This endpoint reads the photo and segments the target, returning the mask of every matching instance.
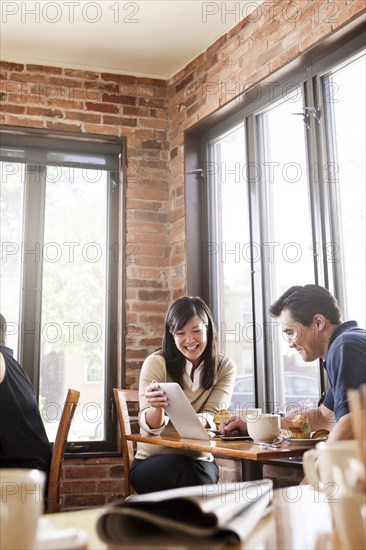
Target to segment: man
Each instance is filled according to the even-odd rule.
[[[5,346],[7,326],[5,318],[0,313],[0,468],[20,468],[39,469],[49,473],[51,454],[51,449],[37,404],[35,392],[30,380],[25,372],[19,364],[13,357],[12,350]]]
[[[366,331],[358,327],[355,321],[342,322],[340,310],[336,299],[326,288],[313,284],[302,286],[294,286],[287,290],[269,309],[271,315],[278,318],[291,348],[295,348],[304,361],[313,361],[319,358],[323,360],[330,386],[320,407],[301,412],[309,418],[312,430],[325,429],[330,430],[329,441],[353,438],[347,394],[348,388],[357,388],[366,382]],[[232,417],[221,425],[220,431],[228,436],[246,432],[246,425],[243,420]],[[290,415],[282,419],[282,428],[287,428],[294,415]]]

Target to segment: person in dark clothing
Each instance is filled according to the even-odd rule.
[[[305,362],[309,362],[321,358],[329,380],[330,387],[319,406],[302,412],[309,420],[313,430],[326,429],[330,432],[328,440],[332,441],[353,438],[351,416],[347,396],[347,389],[357,388],[366,383],[366,330],[359,327],[356,321],[343,322],[337,299],[326,289],[314,283],[303,286],[294,286],[287,290],[269,309],[270,314],[279,319],[283,333],[291,348],[295,348]],[[243,420],[232,417],[223,423],[220,429],[225,434],[246,433],[246,425]],[[293,414],[281,419],[282,429],[289,427]]]
[[[51,448],[37,404],[36,394],[29,378],[18,362],[14,359],[12,350],[5,346],[7,326],[4,316],[0,314],[0,468],[15,468],[38,469],[44,471],[48,479],[51,457]]]

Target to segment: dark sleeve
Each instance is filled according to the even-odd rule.
[[[330,380],[332,387],[334,399],[334,412],[336,421],[349,412],[347,394],[347,390],[351,388],[357,388],[362,384],[366,383],[365,354],[365,350],[362,343],[354,342],[346,342],[341,339],[332,350],[329,373]],[[323,405],[327,406],[327,397]]]
[[[334,411],[334,398],[332,389],[330,388],[326,393],[322,403],[325,407],[332,411]]]

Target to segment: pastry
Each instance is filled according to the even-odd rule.
[[[311,438],[314,439],[320,439],[327,438],[329,434],[329,431],[324,429],[320,429],[311,434]]]
[[[281,432],[284,435],[289,436],[295,439],[309,439],[311,435],[311,427],[307,416],[303,415],[296,415],[291,421],[289,426],[285,429],[282,429]]]
[[[232,413],[225,409],[221,409],[217,411],[214,417],[214,421],[217,427],[225,420],[226,420],[232,416]]]

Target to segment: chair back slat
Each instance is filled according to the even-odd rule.
[[[60,493],[60,485],[61,469],[68,435],[72,419],[80,397],[80,392],[69,388],[63,408],[53,448],[50,469],[48,492],[47,513],[54,513],[60,511],[61,506]]]
[[[128,403],[139,403],[139,394],[138,390],[124,389],[115,388],[113,389],[121,438],[121,446],[124,470],[124,494],[127,498],[133,491],[129,481],[129,473],[130,467],[134,458],[134,453],[133,442],[126,440],[125,436],[131,434],[131,428],[130,415],[128,407]]]

